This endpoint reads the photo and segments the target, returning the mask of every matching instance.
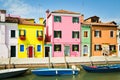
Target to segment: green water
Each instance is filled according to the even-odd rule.
[[[89,73],[82,70],[78,75],[68,76],[38,76],[31,74],[26,74],[18,77],[6,79],[3,80],[120,80],[120,72],[108,73]]]

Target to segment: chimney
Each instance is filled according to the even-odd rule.
[[[80,22],[83,23],[84,21],[84,17],[83,13],[80,17]]]
[[[50,11],[48,10],[50,9],[46,10],[46,17],[48,17]]]
[[[0,20],[1,22],[5,22],[6,12],[6,10],[0,10]]]
[[[42,26],[43,24],[44,18],[39,18],[39,22]]]

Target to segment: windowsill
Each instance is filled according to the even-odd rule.
[[[62,39],[58,37],[57,37],[54,39]]]

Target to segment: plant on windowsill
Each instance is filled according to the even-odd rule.
[[[112,56],[116,56],[116,50],[112,50],[111,52],[110,50],[110,55]]]

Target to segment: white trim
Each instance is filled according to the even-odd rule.
[[[51,13],[52,15],[57,16],[68,16],[79,17],[82,15],[80,14],[68,14],[56,13]]]

